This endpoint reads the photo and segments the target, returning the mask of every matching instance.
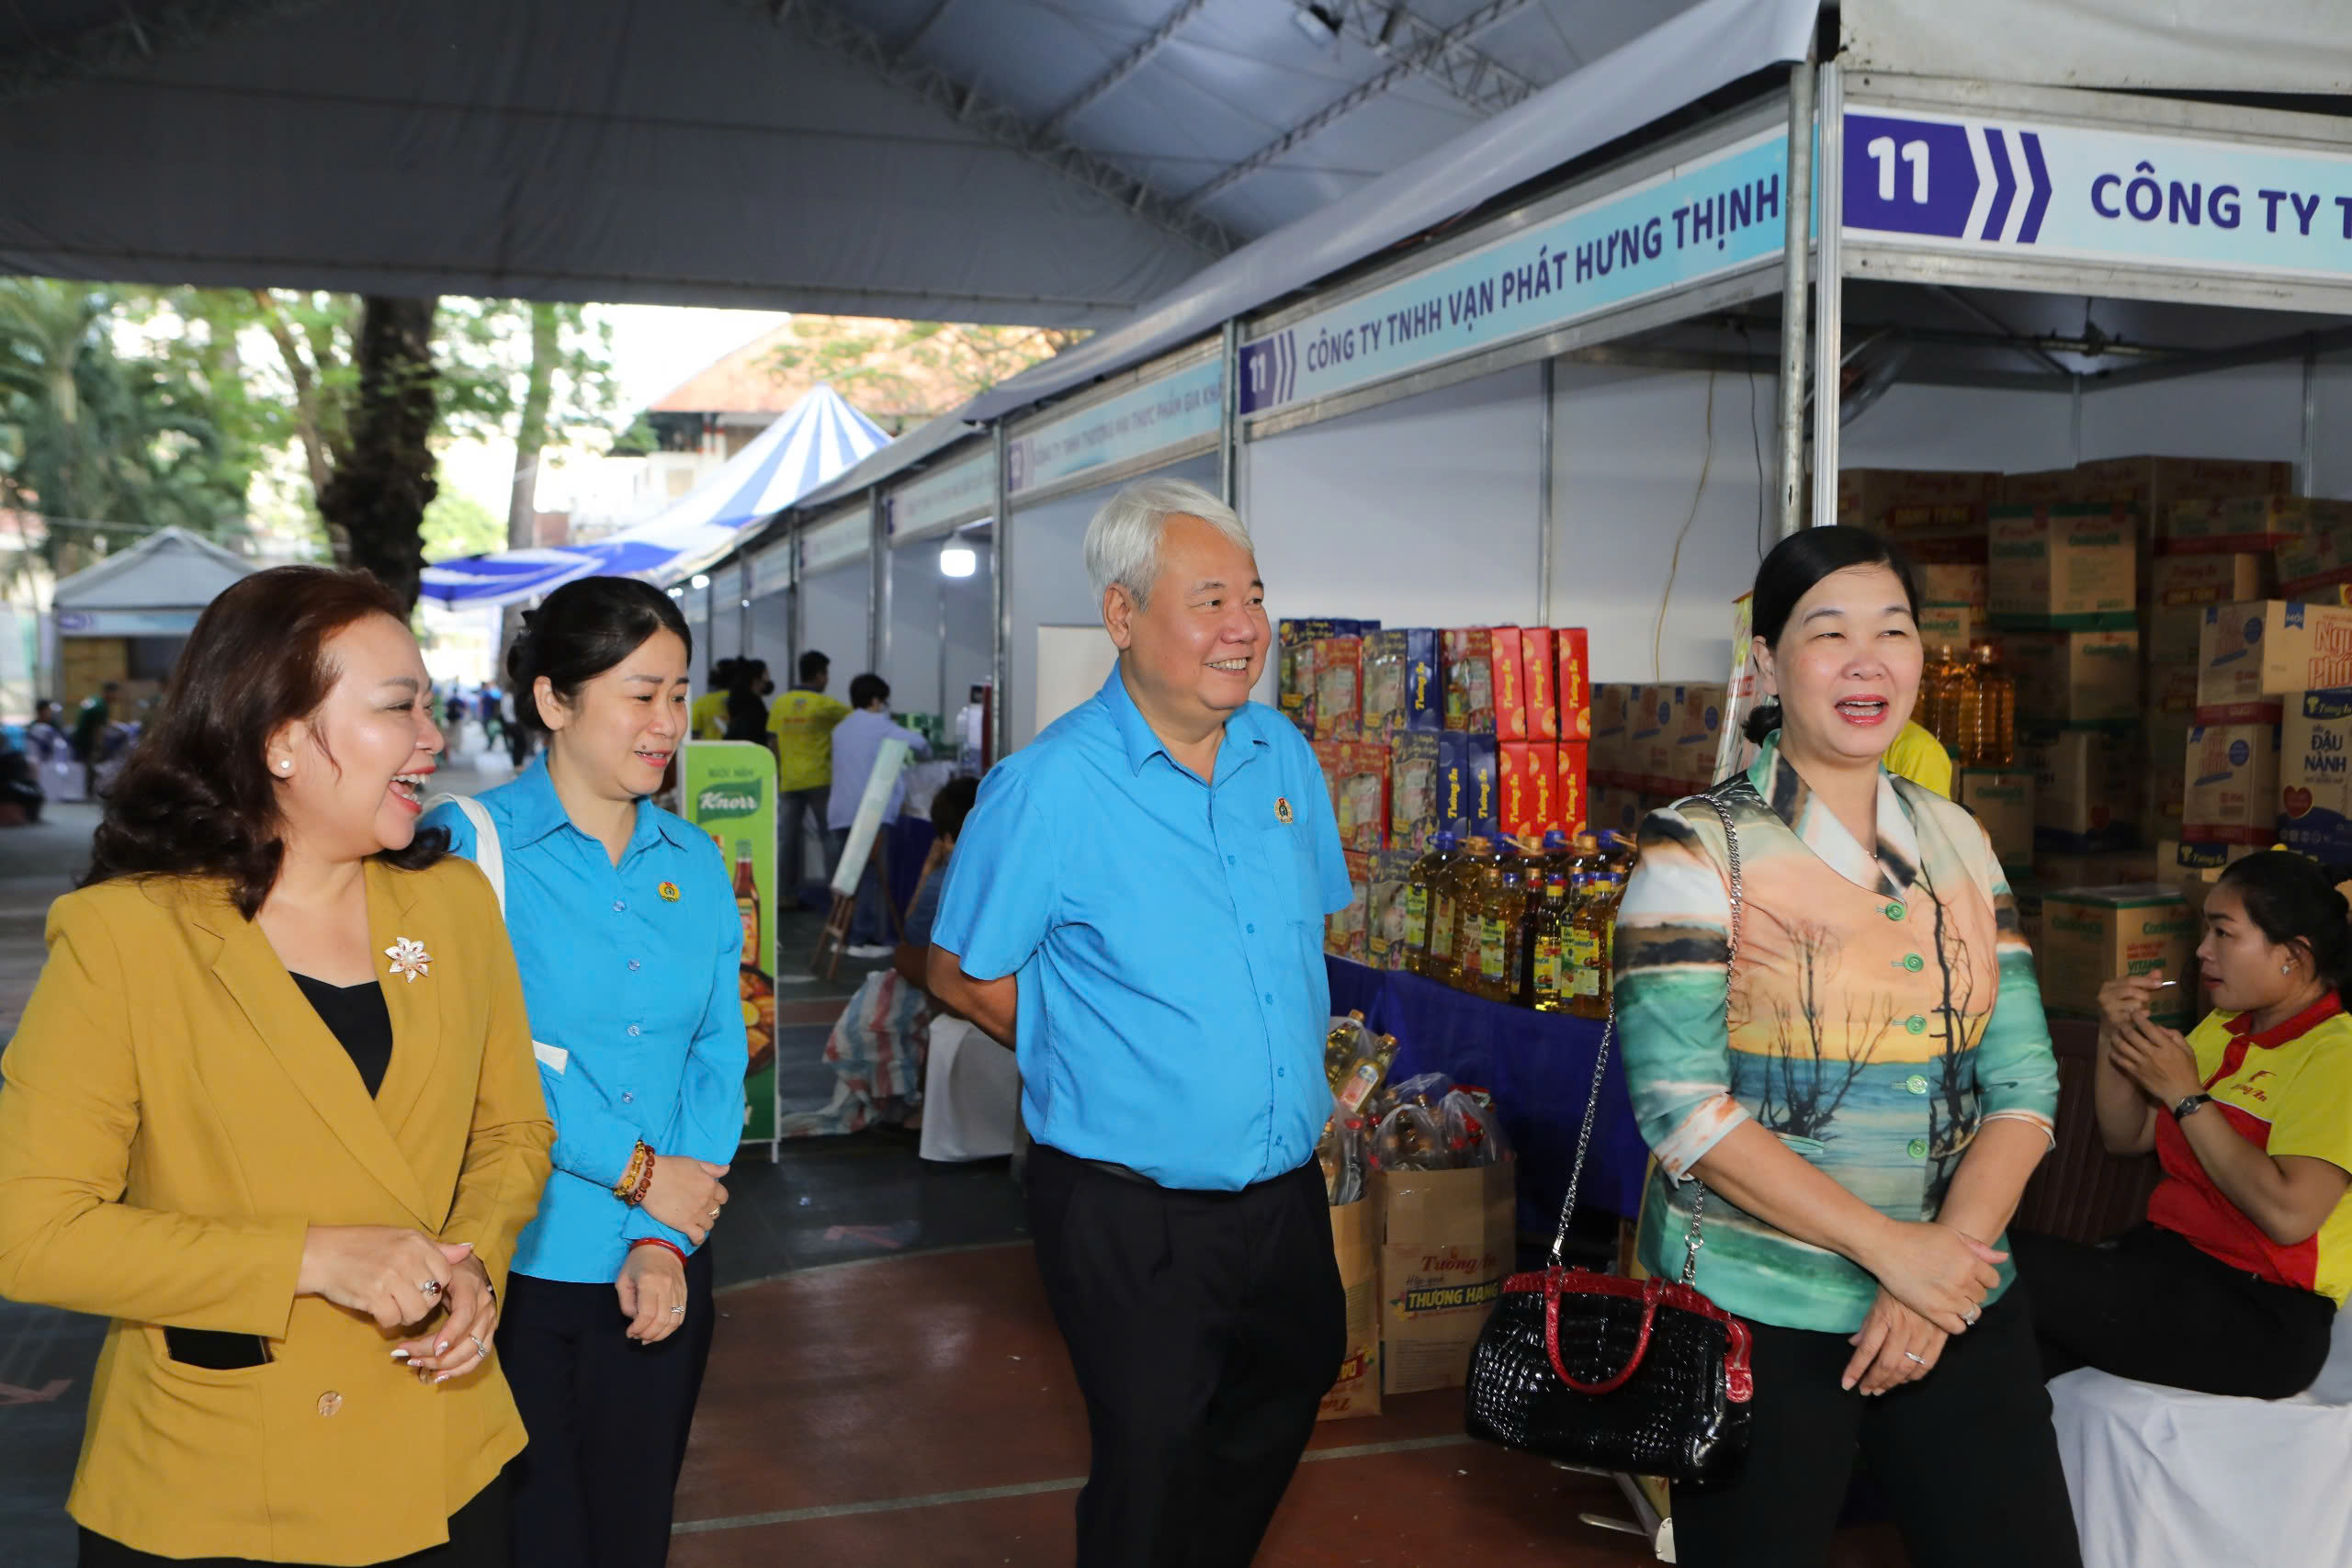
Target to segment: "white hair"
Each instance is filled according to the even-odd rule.
[[[1091,521],[1084,541],[1085,560],[1098,604],[1114,583],[1123,588],[1139,609],[1144,606],[1159,572],[1159,545],[1169,519],[1178,516],[1198,517],[1254,558],[1254,543],[1238,513],[1201,485],[1177,479],[1154,478],[1125,486],[1104,503]]]

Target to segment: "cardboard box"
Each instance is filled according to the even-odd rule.
[[[1613,782],[1624,782],[1644,794],[1659,794],[1668,787],[1660,782],[1659,770],[1667,764],[1669,731],[1674,713],[1671,686],[1645,684],[1634,687],[1629,707],[1625,773]]]
[[[1647,811],[1646,798],[1641,792],[1612,784],[1593,783],[1589,789],[1589,830],[1597,833],[1607,829],[1629,835],[1636,834]]]
[[[2269,596],[2272,572],[2268,555],[2247,553],[2159,555],[2149,564],[2148,600],[2143,621],[2146,656],[2152,664],[2188,664],[2196,661],[2205,605],[2259,600]]]
[[[2322,592],[2352,583],[2352,522],[2315,519],[2312,531],[2278,545],[2274,556],[2278,597],[2289,599],[2324,598],[2341,603],[2341,594]]]
[[[1995,508],[1989,526],[1988,608],[1993,618],[2056,630],[2136,625],[2137,516],[2122,506],[2058,505]]]
[[[2152,829],[2155,837],[2177,834],[2186,816],[2188,738],[2196,726],[2192,715],[2174,711],[2152,710],[2143,716],[2150,783],[2148,794]]]
[[[2352,689],[2308,691],[2289,701],[2281,728],[2278,764],[2279,795],[2276,825],[2278,843],[2329,866],[2352,864]]]
[[[1466,738],[1469,792],[1474,807],[1472,832],[1492,839],[1500,831],[1499,762],[1497,742],[1491,735],[1471,734]]]
[[[2228,865],[2253,853],[2265,852],[2256,845],[2165,839],[2158,842],[2155,852],[2155,881],[2168,886],[2177,886],[2191,881],[2213,882]]]
[[[1315,739],[1354,739],[1362,735],[1362,637],[1344,636],[1322,639],[1317,646],[1316,667]]]
[[[2187,745],[2188,779],[2182,837],[2199,840],[2267,845],[2275,841],[2278,804],[2278,728],[2263,723],[2201,726],[2191,731]]]
[[[1496,718],[1491,634],[1488,628],[1449,629],[1441,635],[1445,669],[1445,728],[1456,732],[1494,734]]]
[[[2178,889],[2145,883],[2047,893],[2044,897],[2041,938],[2037,965],[2045,1006],[2052,1011],[2096,1016],[2098,988],[2111,978],[2159,971],[2170,977],[2187,977],[2197,939],[2186,898]],[[2151,1014],[2175,1027],[2187,1027],[2191,1003],[2179,987],[2159,993]]]
[[[2283,695],[2309,690],[2352,686],[2352,608],[2272,600],[2208,607],[2200,637],[2198,709],[2201,717],[2222,722],[2276,717]]]
[[[1326,953],[1360,962],[1366,958],[1370,856],[1351,852],[1346,857],[1352,897],[1347,908],[1326,917]]]
[[[1343,849],[1363,854],[1387,848],[1390,818],[1391,750],[1385,742],[1361,741],[1317,741],[1318,759],[1323,760]]]
[[[1631,738],[1638,707],[1634,699],[1638,688],[1632,684],[1612,682],[1592,688],[1589,719],[1590,736],[1588,763],[1595,782],[1623,783],[1638,773]],[[1569,716],[1565,703],[1565,681],[1563,722]]]
[[[2234,492],[2223,498],[2179,501],[2160,516],[2159,546],[2169,554],[2188,551],[2275,551],[2319,528],[2335,527],[2352,521],[2352,503],[2314,500],[2289,495]]]
[[[1494,693],[1495,732],[1499,741],[1523,741],[1529,739],[1523,681],[1522,637],[1521,627],[1500,626],[1488,630]]]
[[[2018,763],[2034,773],[2035,824],[2038,848],[2062,852],[2090,852],[2126,846],[2136,840],[2138,829],[2138,749],[2128,737],[2095,730],[2072,730],[2019,741]]]
[[[1420,852],[1441,827],[1441,735],[1410,730],[1396,739],[1390,748],[1390,817],[1389,843],[1396,849]]]
[[[1999,862],[2013,886],[2033,874],[2035,822],[2034,773],[2021,769],[1964,768],[1955,771],[1954,798],[1976,816],[1984,828]]]
[[[1556,765],[1552,748],[1527,741],[1499,741],[1498,746],[1499,816],[1502,833],[1523,843],[1539,840],[1543,830],[1543,802],[1549,797],[1552,775]]]
[[[1914,568],[1915,581],[1924,604],[1958,604],[1969,605],[1983,615],[1989,607],[1987,566],[1976,563],[1917,563]]]
[[[1493,837],[1498,830],[1497,789],[1498,761],[1496,742],[1492,737],[1449,731],[1441,737],[1439,784],[1441,797],[1440,828],[1461,836]]]
[[[1345,1295],[1346,1348],[1338,1377],[1318,1405],[1317,1422],[1380,1415],[1379,1365],[1378,1205],[1369,1193],[1356,1202],[1329,1209],[1336,1262]]]
[[[2187,716],[2197,709],[2201,669],[2196,660],[2181,664],[2151,664],[2146,673],[2148,710]],[[2199,623],[2201,641],[2202,615]]]
[[[1997,500],[2006,504],[2037,504],[2070,502],[2126,503],[2146,517],[2161,521],[2178,500],[2278,493],[2291,488],[2291,466],[2286,463],[2221,458],[2186,458],[2136,456],[2085,463],[2070,468],[2004,476]]]
[[[1419,855],[1411,850],[1387,850],[1370,856],[1367,889],[1366,933],[1366,962],[1377,969],[1395,970],[1403,968],[1407,944],[1408,926],[1404,891]]]
[[[1983,509],[1996,498],[2002,475],[1988,471],[1968,471],[1843,468],[1838,475],[1838,523],[1885,533],[1900,533],[1982,520]]]
[[[1559,739],[1560,720],[1558,692],[1557,636],[1552,627],[1521,628],[1521,690],[1526,711],[1527,738],[1538,741],[1555,741]]]
[[[1676,766],[1668,776],[1680,794],[1704,789],[1715,783],[1715,766],[1721,745],[1728,687],[1721,683],[1690,685],[1676,688],[1677,715],[1673,743]]]
[[[2141,713],[2139,637],[2135,630],[2053,632],[2004,632],[1996,638],[2002,669],[2016,677],[2018,724],[2032,729],[2094,725],[2133,727]]]
[[[1589,830],[1591,807],[1587,746],[1565,741],[1555,748],[1555,784],[1547,822],[1547,830],[1556,830],[1571,836]]]
[[[2035,884],[2041,890],[2058,891],[2154,881],[2154,852],[2133,850],[2078,853],[2037,850]]]
[[[1367,739],[1387,739],[1411,729],[1442,728],[1442,712],[1437,702],[1435,632],[1426,629],[1397,628],[1374,632],[1363,637],[1362,735]]]
[[[1556,700],[1559,711],[1559,739],[1564,741],[1590,740],[1593,737],[1593,690],[1589,678],[1589,634],[1585,627],[1556,628],[1555,639]]]
[[[1922,646],[1929,651],[1948,648],[1964,649],[1972,647],[1979,615],[1977,609],[1964,603],[1922,603],[1918,621]]]
[[[1396,1394],[1462,1386],[1475,1343],[1515,1262],[1514,1161],[1466,1169],[1423,1172],[1381,1170],[1374,1182],[1381,1226],[1380,1281],[1383,1393]]]

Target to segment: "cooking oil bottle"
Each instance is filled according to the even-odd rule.
[[[1567,1010],[1577,1016],[1595,1020],[1608,1017],[1611,990],[1611,965],[1614,922],[1624,883],[1606,866],[1607,851],[1603,850],[1604,869],[1597,870],[1590,877],[1572,916],[1566,947],[1571,994]]]
[[[1427,852],[1411,866],[1403,896],[1406,913],[1405,967],[1414,975],[1432,975],[1430,962],[1433,946],[1433,912],[1438,906],[1437,885],[1453,861],[1456,841],[1453,834],[1442,831],[1433,835]]]
[[[1566,984],[1566,942],[1570,908],[1566,880],[1546,880],[1531,921],[1529,937],[1530,1005],[1537,1011],[1556,1012],[1568,1010],[1569,993]]]
[[[1473,990],[1490,1000],[1511,1001],[1524,899],[1521,885],[1522,866],[1515,846],[1507,839],[1499,840],[1486,871],[1476,912],[1476,979]]]
[[[1469,988],[1464,976],[1475,976],[1475,956],[1471,951],[1471,932],[1465,931],[1467,914],[1483,885],[1484,862],[1491,848],[1485,839],[1474,836],[1464,839],[1453,861],[1436,883],[1432,899],[1431,977],[1460,988]]]

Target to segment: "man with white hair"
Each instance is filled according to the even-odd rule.
[[[1324,916],[1347,907],[1351,893],[1328,793],[1309,746],[1274,710],[1249,701],[1272,638],[1250,537],[1235,512],[1196,484],[1156,479],[1123,489],[1091,520],[1084,554],[1118,665],[1098,693],[989,773],[965,826],[933,929],[927,975],[933,994],[1018,1055],[1029,1132],[1028,1210],[1041,1274],[1090,1412],[1093,1468],[1078,1504],[1079,1568],[1242,1568],[1251,1561],[1343,1355],[1344,1306],[1314,1145],[1331,1108],[1320,1062],[1329,1002],[1322,951]]]

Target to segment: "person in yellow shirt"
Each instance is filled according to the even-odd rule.
[[[737,660],[721,659],[710,667],[708,683],[703,694],[695,698],[690,710],[691,738],[699,741],[724,739],[730,680]]]
[[[786,897],[796,902],[802,900],[804,885],[803,845],[810,817],[823,838],[832,774],[832,730],[852,711],[847,704],[825,694],[831,662],[826,654],[811,649],[799,656],[797,683],[775,701],[767,715],[770,738],[778,758],[779,864]]]
[[[1952,796],[1953,765],[1950,754],[1939,741],[1918,724],[1907,721],[1882,759],[1888,772],[1905,778],[1949,799]]]

